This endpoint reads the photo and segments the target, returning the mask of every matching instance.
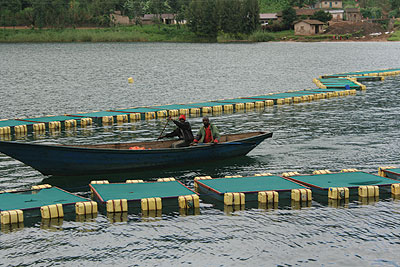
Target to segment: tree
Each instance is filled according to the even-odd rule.
[[[249,34],[255,31],[259,26],[260,25],[259,20],[259,14],[260,12],[258,0],[245,0],[243,8],[243,17],[242,32],[246,34]]]
[[[186,18],[187,16],[187,24],[190,30],[200,37],[212,38],[213,39],[217,37],[218,31],[218,21],[216,9],[215,0],[192,0],[187,11]]]
[[[284,26],[288,29],[292,28],[292,26],[294,22],[297,18],[296,11],[290,6],[289,6],[283,10],[282,13],[282,22]]]
[[[332,19],[332,15],[328,12],[326,12],[323,10],[319,10],[317,11],[309,18],[313,19],[318,20],[325,23],[331,20]]]
[[[293,6],[297,6],[297,7],[301,8],[307,5],[312,5],[316,4],[318,0],[290,0],[289,3],[289,5],[293,7]]]

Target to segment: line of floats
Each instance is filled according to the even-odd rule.
[[[40,117],[8,119],[0,120],[0,138],[3,140],[10,140],[12,135],[19,136],[24,136],[30,133],[40,133],[61,131],[67,129],[72,129],[78,127],[85,127],[93,124],[100,125],[110,125],[114,123],[123,123],[134,122],[140,120],[158,119],[170,116],[178,116],[182,114],[193,116],[197,116],[213,114],[230,113],[241,111],[250,111],[256,109],[263,109],[271,106],[305,102],[322,99],[342,96],[355,95],[357,90],[365,90],[366,86],[360,83],[364,81],[383,81],[385,76],[396,75],[400,75],[400,69],[386,69],[386,70],[355,72],[330,75],[324,75],[312,81],[318,86],[318,89],[310,89],[244,97],[231,99],[226,99],[216,100],[198,103],[178,104],[139,107],[102,111],[96,111],[84,113],[69,114]]]
[[[126,221],[128,211],[137,211],[144,216],[161,216],[161,211],[167,207],[179,207],[181,214],[188,215],[190,210],[193,214],[199,214],[200,200],[207,202],[211,200],[222,204],[229,211],[257,205],[261,208],[267,209],[289,204],[294,208],[311,206],[311,201],[325,202],[334,207],[348,204],[349,199],[356,197],[363,203],[378,200],[380,195],[391,194],[394,199],[400,198],[400,168],[390,166],[378,168],[378,175],[351,169],[344,169],[339,172],[332,172],[328,170],[320,170],[308,175],[291,172],[274,175],[270,173],[263,173],[248,177],[234,176],[213,179],[209,176],[194,177],[194,191],[173,178],[161,178],[156,182],[145,182],[141,180],[128,180],[124,183],[110,183],[106,181],[92,181],[89,186],[92,194],[90,199],[79,196],[50,185],[37,185],[28,190],[10,190],[0,191],[1,231],[23,227],[24,218],[33,218],[41,216],[43,220],[59,220],[66,214],[75,213],[79,221],[94,218],[98,212],[106,211],[108,216]],[[194,116],[252,110],[269,106],[296,103],[320,99],[356,94],[356,90],[366,90],[366,86],[359,82],[383,80],[385,76],[400,74],[400,69],[389,69],[385,70],[357,72],[329,75],[325,75],[313,80],[319,89],[312,89],[231,99],[217,100],[208,102],[132,108],[36,118],[24,118],[0,121],[0,138],[9,138],[13,135],[25,135],[31,132],[58,131],[79,126],[83,127],[95,123],[99,125],[130,122],[147,119],[154,119],[187,114]]]
[[[173,178],[160,178],[155,182],[145,182],[141,180],[128,180],[124,183],[110,183],[106,180],[92,181],[89,185],[92,194],[90,199],[75,195],[59,188],[46,184],[32,186],[31,190],[8,190],[0,192],[1,227],[5,231],[23,227],[24,217],[34,218],[40,216],[46,225],[50,225],[52,220],[58,223],[65,214],[76,214],[76,221],[89,221],[94,219],[99,212],[106,213],[108,217],[116,221],[127,221],[128,212],[140,213],[144,217],[161,217],[163,210],[179,209],[180,215],[200,215],[200,201],[223,205],[225,211],[231,211],[242,210],[246,207],[254,207],[260,209],[276,209],[280,206],[290,206],[294,209],[311,206],[312,201],[327,203],[331,207],[339,207],[348,205],[349,201],[358,197],[358,201],[362,204],[368,204],[379,200],[379,197],[387,197],[391,195],[394,199],[400,199],[400,168],[392,166],[378,168],[378,174],[372,174],[352,169],[344,169],[339,172],[332,172],[328,170],[321,170],[315,171],[311,174],[300,174],[296,172],[286,172],[279,175],[274,175],[270,173],[262,173],[247,177],[235,176],[227,176],[223,178],[212,178],[208,176],[194,177],[194,191]]]

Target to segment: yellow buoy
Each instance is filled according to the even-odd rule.
[[[129,77],[128,80],[129,83],[133,83],[134,81],[135,80],[131,77]]]

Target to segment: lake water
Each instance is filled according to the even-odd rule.
[[[278,43],[232,44],[88,43],[76,44],[0,44],[0,119],[7,119],[163,104],[195,102],[311,88],[315,88],[312,79],[324,74],[400,67],[400,43],[354,43]],[[178,211],[164,212],[161,217],[148,218],[132,213],[125,218],[110,218],[101,213],[91,220],[80,222],[68,216],[61,222],[49,225],[37,218],[27,221],[24,228],[9,231],[5,226],[0,234],[0,265],[11,265],[152,266],[188,265],[197,266],[253,265],[308,266],[334,265],[347,266],[400,266],[400,236],[399,232],[400,202],[389,197],[383,197],[378,201],[366,205],[352,200],[348,205],[337,208],[313,200],[311,207],[296,208],[288,206],[270,210],[248,207],[244,210],[229,211],[212,202],[202,201],[199,215],[181,216]],[[356,168],[363,171],[376,173],[379,166],[400,165],[400,77],[389,77],[383,82],[367,82],[367,91],[351,96],[327,99],[292,105],[277,106],[260,111],[211,116],[211,120],[224,133],[265,130],[274,132],[273,138],[265,141],[246,157],[219,162],[137,172],[117,176],[63,177],[46,177],[29,167],[0,153],[0,190],[29,188],[36,184],[49,183],[89,198],[88,183],[99,178],[119,183],[129,178],[150,180],[159,177],[175,177],[192,188],[194,176],[207,175],[218,177],[237,174],[247,176],[266,171],[278,174],[288,171],[307,173],[320,169],[340,170],[346,168]],[[81,143],[127,142],[131,140],[154,140],[162,130],[166,120],[151,120],[129,124],[81,129],[56,135],[29,136],[18,140],[24,142],[75,144]],[[195,132],[201,126],[201,117],[189,118]],[[134,77],[134,84],[127,83],[128,77]]]

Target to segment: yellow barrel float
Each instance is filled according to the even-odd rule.
[[[212,108],[212,112],[215,113],[222,113],[223,109],[222,105],[220,106],[213,106]]]
[[[223,109],[224,113],[232,113],[233,111],[233,105],[231,104],[226,104],[228,105],[223,105]]]
[[[265,102],[265,106],[273,106],[274,105],[274,101],[272,100],[266,100]]]
[[[172,117],[180,115],[179,114],[179,110],[175,109],[171,110],[169,110],[168,113],[168,115]]]
[[[280,202],[279,201],[279,195],[277,191],[260,191],[262,192],[258,192],[258,202],[263,204],[268,203]]]
[[[264,108],[265,104],[265,101],[257,101],[253,104],[256,106],[254,107],[259,109],[260,108]]]
[[[314,173],[312,174],[330,174],[331,173],[330,170],[317,170],[312,172]]]
[[[168,116],[168,111],[166,110],[161,110],[156,112],[157,116],[157,118],[163,118]]]
[[[134,83],[134,79],[131,77],[128,78],[128,83]]]
[[[245,104],[243,103],[238,103],[233,106],[235,106],[235,110],[237,111],[241,111],[245,109]]]
[[[106,202],[106,206],[107,212],[111,213],[122,212],[127,212],[128,210],[128,206],[127,199],[116,199],[114,200],[109,200]]]
[[[80,121],[81,128],[82,127],[86,127],[84,126],[92,125],[93,121],[92,118],[82,118]]]
[[[54,122],[49,122],[49,129],[52,130],[60,130],[61,128],[61,122],[59,121],[52,121]]]
[[[359,170],[352,168],[354,169],[343,169],[339,172],[358,172]]]
[[[293,97],[293,103],[301,103],[302,101],[301,97]]]
[[[296,172],[284,172],[286,173],[282,173],[282,177],[288,177],[293,176],[300,175],[300,173]]]
[[[68,120],[64,121],[64,124],[65,128],[73,128],[77,126],[77,121],[73,119],[72,120]]]
[[[23,222],[23,211],[21,210],[11,210],[7,211],[2,211],[0,215],[1,217],[1,224],[10,224],[19,223]]]
[[[116,121],[120,123],[123,122],[128,122],[128,115],[126,114],[120,114],[122,115],[117,115],[116,117]]]
[[[244,205],[245,203],[245,194],[243,193],[225,193],[224,196],[224,204],[227,205]]]
[[[141,114],[139,113],[132,113],[130,114],[129,115],[129,119],[132,123],[132,121],[136,121],[141,120]]]
[[[0,135],[9,135],[11,132],[11,128],[8,126],[4,127],[0,127]]]
[[[37,123],[32,125],[34,133],[35,132],[45,132],[45,123]]]
[[[190,114],[193,115],[200,115],[201,111],[200,112],[200,108],[190,108]]]
[[[162,210],[162,201],[160,197],[155,197],[151,198],[147,198],[141,199],[141,207],[142,211],[149,211],[158,210]]]
[[[103,116],[102,119],[102,123],[105,124],[112,124],[113,122],[113,116]]]
[[[95,181],[91,181],[90,184],[109,184],[109,181],[107,180],[93,180]],[[92,187],[91,189],[91,193],[93,193]]]
[[[203,114],[212,113],[212,108],[210,107],[202,107],[201,110]]]
[[[145,115],[145,119],[149,120],[150,119],[155,119],[156,117],[156,116],[155,112],[146,112]]]
[[[283,97],[282,99],[278,99],[276,100],[277,104],[277,105],[281,105],[285,104],[285,100]]]
[[[310,189],[292,189],[291,192],[291,198],[292,200],[297,202],[302,201],[311,201],[312,199],[312,193]]]
[[[200,207],[199,202],[199,196],[195,194],[191,194],[193,195],[179,196],[178,199],[179,208],[182,209],[198,208]]]
[[[32,190],[36,190],[49,188],[53,187],[49,184],[44,184],[40,185],[35,185],[31,187]]]
[[[239,178],[243,176],[240,175],[234,175],[230,176],[226,176],[223,178]]]
[[[18,126],[14,126],[14,129],[15,133],[20,135],[28,133],[27,132],[27,125],[16,125]]]
[[[144,181],[142,180],[126,180],[125,184],[126,183],[144,183]]]
[[[272,176],[272,173],[258,173],[253,176]]]
[[[379,195],[379,187],[377,186],[360,186],[358,189],[358,193],[360,197],[378,197]]]
[[[175,178],[173,177],[170,177],[166,178],[159,178],[158,177],[157,182],[164,182],[175,181]]]
[[[75,208],[77,216],[78,215],[83,215],[94,214],[98,212],[98,207],[97,202],[91,201],[88,201],[84,202],[79,202],[75,203]]]
[[[64,217],[63,207],[62,204],[53,204],[55,205],[51,205],[43,206],[41,208],[41,215],[43,219],[47,219],[58,218]]]
[[[255,105],[255,103],[253,102],[249,102],[251,103],[245,103],[245,109],[247,110],[254,109]]]
[[[398,184],[392,184],[391,187],[391,193],[394,195],[400,195],[400,184],[396,183]]]
[[[331,199],[348,199],[349,197],[349,189],[346,187],[330,187],[328,190],[328,198]]]
[[[189,115],[189,109],[179,109],[179,114],[182,115]]]

